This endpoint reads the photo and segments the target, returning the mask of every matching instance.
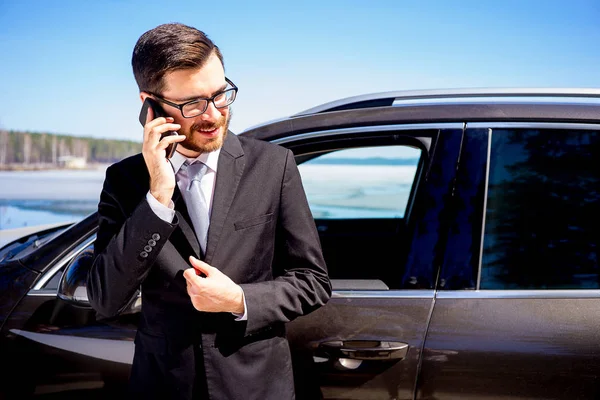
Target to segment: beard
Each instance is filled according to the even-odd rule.
[[[179,134],[184,134],[186,138],[185,140],[179,143],[183,147],[195,152],[206,153],[214,151],[222,147],[224,140],[227,135],[230,121],[232,115],[231,108],[227,117],[222,116],[217,122],[211,123],[204,122],[193,124],[187,133],[179,131]],[[195,136],[195,132],[211,130],[215,129],[219,129],[221,133],[217,137],[209,139],[199,138]]]

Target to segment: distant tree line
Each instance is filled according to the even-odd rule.
[[[64,159],[73,158],[83,159],[87,163],[112,163],[141,151],[141,143],[133,141],[100,139],[45,133],[40,133],[0,130],[0,168],[21,164],[25,166],[30,165],[60,166]]]

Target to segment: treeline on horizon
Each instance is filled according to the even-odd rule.
[[[0,167],[17,164],[29,165],[33,164],[48,165],[59,165],[66,159],[75,157],[83,159],[88,163],[113,163],[141,151],[142,146],[140,142],[121,140],[100,139],[47,133],[24,132],[9,130],[0,130]]]

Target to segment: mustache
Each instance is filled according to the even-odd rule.
[[[225,125],[227,119],[223,118],[218,121],[219,122],[213,123],[197,123],[193,125],[192,125],[191,129],[192,131],[205,130],[213,130],[221,127]]]

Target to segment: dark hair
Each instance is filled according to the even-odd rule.
[[[144,33],[138,40],[134,48],[132,59],[132,68],[139,90],[159,94],[164,88],[163,78],[166,73],[176,70],[187,69],[195,69],[203,67],[212,54],[216,55],[224,66],[222,54],[217,46],[207,37],[205,33],[195,28],[179,23],[166,23],[158,26]]]

